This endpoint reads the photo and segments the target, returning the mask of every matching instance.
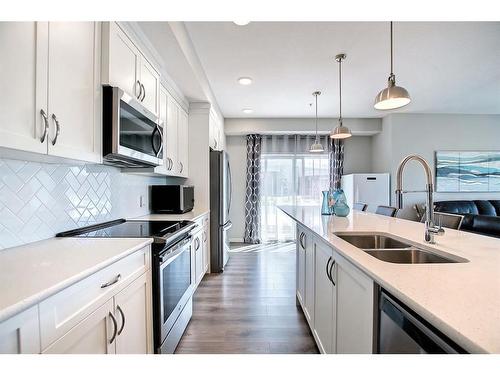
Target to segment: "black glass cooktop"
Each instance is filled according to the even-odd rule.
[[[85,237],[98,238],[102,237],[113,238],[143,238],[152,237],[165,239],[190,226],[194,226],[194,223],[189,221],[128,221],[121,219],[113,221],[91,226],[81,228],[57,234],[57,237]]]

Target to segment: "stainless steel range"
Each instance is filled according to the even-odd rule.
[[[154,343],[155,353],[173,353],[192,315],[192,302],[191,298],[194,285],[191,263],[191,232],[197,224],[189,221],[128,221],[121,219],[61,233],[56,236],[61,237],[145,238],[153,238],[152,251],[153,310]]]

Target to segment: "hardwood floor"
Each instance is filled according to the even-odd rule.
[[[295,296],[295,243],[268,245],[248,245],[240,244],[232,248],[231,255],[223,274],[206,274],[193,297],[193,316],[177,348],[176,353],[200,354],[205,353],[319,353],[302,312],[296,305]]]

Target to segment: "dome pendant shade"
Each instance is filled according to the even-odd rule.
[[[330,138],[335,139],[344,139],[348,138],[352,136],[350,129],[344,126],[343,127],[342,121],[339,121],[339,125],[332,130],[330,134]]]
[[[409,93],[405,88],[395,85],[395,79],[394,75],[390,75],[388,82],[388,87],[380,91],[376,96],[374,104],[374,108],[380,110],[386,110],[399,108],[404,106],[410,103],[411,99]]]
[[[321,143],[320,144],[317,138],[316,140],[311,146],[309,150],[309,152],[314,153],[319,153],[324,152],[324,149]]]

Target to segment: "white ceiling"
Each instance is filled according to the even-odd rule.
[[[186,22],[186,26],[224,117],[314,117],[314,111],[309,104],[314,101],[311,93],[316,90],[322,90],[318,105],[320,117],[335,117],[338,113],[338,67],[333,58],[338,52],[347,53],[347,58],[343,65],[343,109],[345,117],[381,117],[388,113],[373,110],[373,100],[378,91],[385,87],[389,71],[389,22],[252,22],[245,26],[238,26],[230,22]],[[500,114],[500,22],[438,22],[399,22],[394,24],[395,71],[397,82],[411,93],[412,104],[397,111],[413,113],[447,113]],[[238,85],[237,78],[250,75],[255,81],[249,86]],[[242,113],[242,108],[251,108],[255,111],[250,115]]]

